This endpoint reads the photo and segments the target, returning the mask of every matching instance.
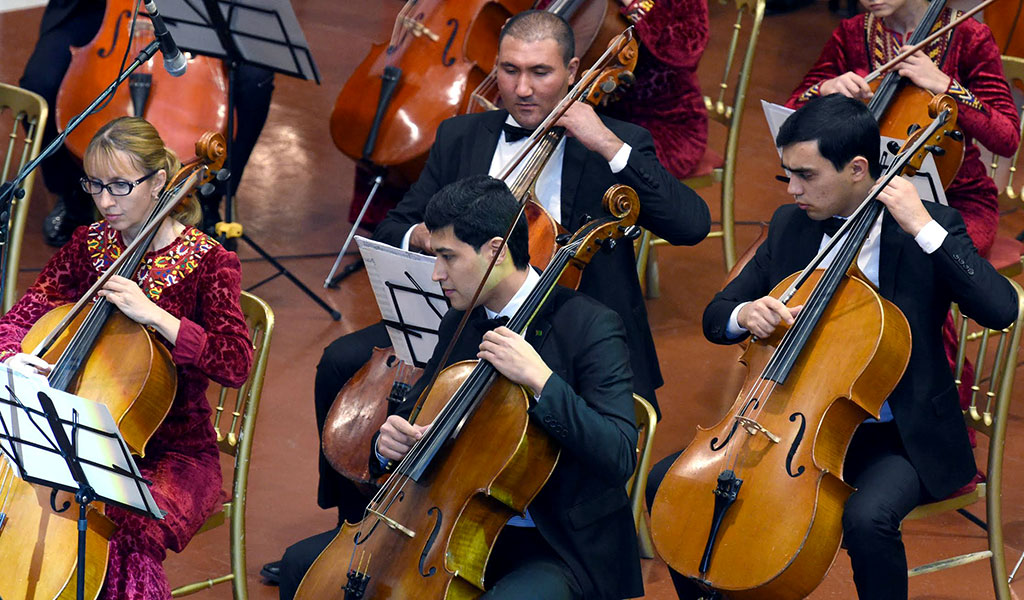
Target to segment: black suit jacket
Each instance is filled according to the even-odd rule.
[[[888,399],[903,443],[929,494],[943,499],[963,485],[977,472],[960,408],[958,396],[943,345],[941,329],[952,301],[959,303],[962,312],[986,327],[1003,328],[1016,319],[1018,298],[1012,286],[976,253],[957,210],[926,202],[930,215],[949,232],[940,248],[927,255],[887,212],[883,218],[879,259],[879,294],[895,303],[909,321],[912,335],[911,357],[906,372]],[[725,329],[731,312],[738,303],[763,297],[783,278],[804,268],[816,254],[823,236],[822,222],[813,221],[793,204],[778,208],[771,222],[768,237],[739,276],[716,295],[703,314],[704,335],[716,344],[740,341],[726,337]]]
[[[693,245],[705,238],[710,228],[710,215],[706,204],[699,196],[668,173],[657,160],[651,135],[644,128],[602,116],[603,122],[632,149],[627,166],[617,174],[612,173],[604,158],[588,150],[574,138],[567,138],[562,171],[561,204],[562,223],[572,232],[589,218],[604,215],[601,203],[604,192],[615,183],[630,185],[637,192],[641,207],[639,224],[671,243]],[[508,112],[502,110],[450,118],[440,125],[425,167],[420,177],[396,208],[377,227],[374,238],[397,247],[409,228],[422,221],[427,202],[441,187],[468,176],[488,172]],[[613,251],[597,253],[583,273],[579,291],[596,299],[618,313],[624,322],[633,370],[635,391],[656,404],[654,392],[663,382],[636,272],[635,259],[631,244],[621,242]]]
[[[528,509],[540,533],[570,568],[581,586],[585,598],[617,599],[644,594],[635,528],[625,486],[635,468],[637,433],[633,408],[631,376],[623,327],[618,316],[592,299],[557,285],[528,328],[526,337],[554,373],[529,411],[530,416],[562,446],[556,469]],[[438,347],[397,413],[406,417],[435,370],[464,311],[450,310],[440,324]],[[446,364],[476,358],[481,339],[488,326],[483,307],[476,308]],[[377,468],[375,456],[371,450],[370,465]]]
[[[102,15],[105,9],[105,0],[49,0],[41,20],[40,33],[44,35],[68,22],[73,19],[81,19],[88,15]]]

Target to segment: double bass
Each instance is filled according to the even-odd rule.
[[[933,100],[931,110],[938,116],[927,129],[917,133],[882,176],[877,187],[808,268],[783,280],[771,293],[785,304],[804,306],[791,327],[778,327],[769,338],[752,340],[740,361],[750,369],[735,403],[722,421],[710,428],[699,428],[696,437],[672,465],[657,493],[652,509],[652,528],[654,545],[670,567],[705,587],[731,598],[797,599],[805,597],[822,581],[838,551],[842,533],[841,517],[852,488],[841,479],[846,451],[853,433],[866,418],[877,417],[883,403],[900,380],[910,358],[910,326],[895,304],[884,298],[858,272],[855,262],[865,238],[885,207],[874,197],[905,168],[918,169],[928,149],[953,128],[956,103],[946,95]],[[828,269],[815,269],[819,261],[841,242],[841,247]]]
[[[357,525],[346,524],[315,562],[299,586],[296,598],[336,597],[340,592],[351,598],[473,598],[482,594],[485,564],[497,535],[511,516],[522,513],[550,476],[559,455],[558,445],[528,416],[529,392],[499,375],[485,360],[457,362],[437,375],[414,419],[434,423],[427,433],[413,446],[366,509],[365,518]],[[636,195],[629,187],[616,185],[605,194],[605,205],[611,214],[586,224],[555,256],[535,287],[507,325],[512,331],[524,332],[563,272],[572,262],[582,267],[597,250],[631,230],[640,210]]]
[[[179,77],[172,77],[158,62],[157,56],[138,68],[101,108],[68,135],[64,145],[81,160],[89,142],[102,125],[120,116],[136,116],[145,118],[159,131],[167,146],[183,159],[194,155],[194,143],[207,131],[225,132],[227,120],[227,78],[221,61],[205,56],[188,57],[187,71]],[[55,113],[58,130],[63,130],[71,119],[87,107],[119,74],[124,65],[122,58],[127,55],[132,58],[155,38],[152,25],[148,18],[136,19],[142,0],[107,0],[103,21],[95,37],[86,46],[71,49],[72,59],[58,92]]]
[[[130,276],[138,268],[161,222],[198,181],[203,171],[211,164],[218,168],[223,163],[226,147],[222,134],[207,133],[194,147],[200,159],[182,169],[167,186],[148,221],[133,242],[74,306],[60,306],[40,318],[22,341],[23,351],[38,355],[54,366],[47,378],[49,386],[106,404],[131,452],[143,457],[147,442],[168,413],[176,392],[177,373],[168,349],[139,324],[120,313],[104,297],[89,303],[101,286],[113,275]],[[0,534],[0,596],[6,600],[50,600],[74,595],[77,582],[77,515],[57,509],[59,505],[69,506],[75,495],[62,491],[51,497],[50,490],[31,485],[18,477],[8,458],[0,458],[0,511],[4,516]],[[86,548],[84,598],[95,599],[103,586],[108,558],[107,541],[116,528],[104,514],[102,503],[92,502],[87,514],[88,526]]]

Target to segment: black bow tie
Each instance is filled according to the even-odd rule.
[[[479,320],[476,324],[479,329],[484,332],[492,330],[505,325],[509,322],[509,318],[506,316],[499,316],[493,319],[489,318],[484,318]]]
[[[505,141],[508,143],[513,143],[530,136],[534,131],[527,129],[505,122],[502,128],[505,135]]]
[[[828,219],[823,221],[822,224],[823,232],[833,238],[840,228],[846,223],[846,219],[833,216]]]

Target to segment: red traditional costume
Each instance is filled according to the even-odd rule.
[[[995,238],[998,223],[997,188],[987,174],[974,139],[998,155],[1009,156],[1016,150],[1019,139],[1019,118],[1001,64],[1000,52],[988,27],[971,18],[928,46],[925,53],[952,79],[948,92],[958,103],[958,122],[965,135],[965,155],[963,165],[946,191],[948,202],[962,213],[970,236],[982,255],[987,255]],[[787,106],[795,108],[818,94],[821,83],[850,71],[864,76],[896,56],[907,38],[887,28],[882,20],[866,13],[841,22],[824,48],[820,57],[787,102]],[[948,24],[953,16],[947,7],[932,30]]]
[[[169,414],[148,443],[146,457],[137,460],[143,476],[152,481],[151,491],[159,507],[168,512],[164,520],[154,520],[108,505],[105,513],[119,526],[110,541],[110,557],[102,599],[170,599],[169,585],[161,563],[168,548],[180,552],[220,502],[221,472],[215,434],[211,422],[211,409],[205,395],[209,379],[231,386],[239,386],[246,380],[252,361],[251,343],[239,303],[240,269],[238,258],[196,228],[188,227],[172,244],[147,254],[136,280],[148,298],[181,321],[176,345],[167,344],[177,367],[178,389]],[[8,313],[0,319],[0,359],[5,359],[20,351],[20,342],[34,322],[53,307],[77,301],[125,248],[120,233],[101,222],[77,229],[71,240],[51,258],[32,287]]]

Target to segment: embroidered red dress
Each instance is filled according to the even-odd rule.
[[[1019,139],[1019,118],[1001,66],[1000,53],[988,27],[971,18],[930,44],[926,53],[953,80],[948,92],[958,103],[958,122],[965,135],[965,155],[963,165],[946,191],[948,202],[961,212],[971,237],[981,254],[987,255],[995,238],[998,223],[997,188],[987,174],[974,139],[998,155],[1009,156],[1016,150]],[[897,55],[904,38],[886,27],[882,21],[866,13],[841,21],[817,61],[787,102],[787,106],[795,108],[818,94],[821,83],[849,71],[864,76]],[[932,30],[937,29],[950,22],[952,15],[950,9],[945,9]]]
[[[157,504],[169,514],[160,522],[109,505],[106,513],[119,527],[111,538],[108,571],[101,598],[109,599],[170,599],[169,585],[161,563],[168,548],[180,552],[220,501],[221,473],[215,434],[211,422],[211,409],[205,395],[209,379],[234,387],[243,384],[252,362],[251,344],[239,303],[240,265],[236,256],[197,229],[189,226],[171,245],[147,254],[136,281],[151,300],[181,320],[177,343],[170,348],[178,373],[178,390],[168,416],[149,441],[146,457],[138,460],[142,475],[153,482],[151,489]],[[125,248],[119,233],[102,222],[77,229],[71,240],[49,260],[34,284],[8,313],[0,319],[0,361],[19,351],[21,340],[35,321],[52,308],[76,301]]]

